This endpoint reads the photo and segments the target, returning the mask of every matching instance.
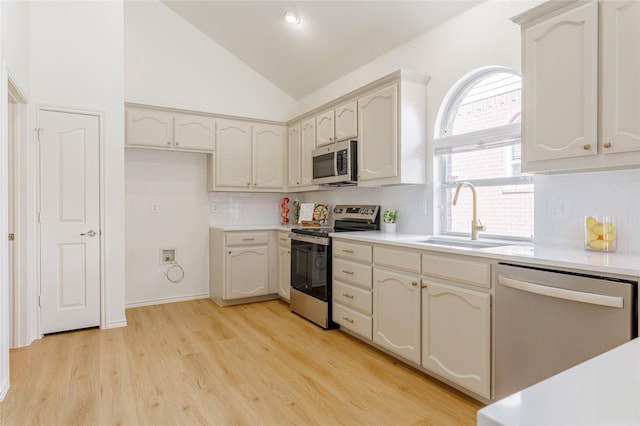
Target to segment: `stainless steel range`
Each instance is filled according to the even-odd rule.
[[[380,229],[380,207],[376,205],[336,205],[332,211],[333,227],[303,228],[293,229],[291,236],[291,283],[290,306],[291,310],[326,329],[336,327],[331,315],[332,287],[332,273],[331,262],[332,254],[330,233],[339,232],[367,231]]]

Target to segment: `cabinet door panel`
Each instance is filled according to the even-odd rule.
[[[175,147],[180,149],[195,150],[213,152],[215,141],[215,120],[211,118],[184,114],[175,114]]]
[[[528,77],[523,80],[523,115],[526,119],[524,130],[524,156],[526,161],[533,161],[586,156],[597,154],[597,98],[598,72],[597,3],[593,2],[562,14],[525,30],[523,34],[525,52],[523,73]]]
[[[301,186],[301,136],[300,125],[298,124],[288,129],[287,139],[288,161],[288,187],[293,188]]]
[[[241,188],[248,189],[251,185],[252,135],[250,126],[246,123],[231,121],[219,121],[217,128],[216,143],[215,166],[215,182],[216,186]]]
[[[291,253],[290,248],[286,247],[279,247],[278,275],[279,276],[278,287],[278,294],[289,301],[290,295],[290,280],[291,258]]]
[[[634,151],[640,150],[640,2],[632,0],[628,1],[615,1],[609,0],[601,3],[602,17],[602,70],[601,87],[602,141],[605,154]]]
[[[253,187],[258,188],[279,189],[283,189],[284,185],[284,128],[281,126],[269,125],[254,125],[254,132],[253,155]]]
[[[327,145],[335,142],[334,137],[334,109],[321,114],[316,117],[316,142],[317,146]]]
[[[225,299],[229,299],[244,298],[268,294],[269,287],[268,272],[269,270],[268,247],[255,247],[253,248],[248,248],[228,249],[226,269],[227,275]]]
[[[378,344],[416,363],[420,363],[420,291],[419,278],[412,276],[374,268],[373,297],[373,341]]]
[[[312,118],[301,124],[301,150],[302,150],[300,159],[301,171],[301,186],[309,186],[313,185],[312,181],[313,175],[312,152],[316,147],[315,119]]]
[[[358,100],[358,158],[359,170],[358,174],[359,180],[367,180],[394,177],[398,175],[397,159],[398,149],[398,135],[397,126],[398,116],[397,85],[393,85]]]
[[[347,104],[341,106],[335,109],[335,140],[340,141],[348,139],[353,139],[357,137],[357,102],[355,100]]]
[[[422,303],[422,365],[427,368],[487,398],[490,398],[490,294],[474,291],[424,280],[423,284]]]
[[[173,115],[169,113],[149,110],[135,109],[126,109],[126,141],[127,145],[133,145],[163,147],[171,148],[173,145]]]

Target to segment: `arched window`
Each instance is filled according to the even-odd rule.
[[[464,77],[450,89],[439,111],[434,142],[436,163],[441,187],[441,203],[440,230],[442,234],[471,235],[472,195],[463,189],[456,206],[451,205],[457,185],[463,182],[470,182],[476,187],[478,217],[486,228],[482,236],[528,240],[533,237],[533,203],[534,195],[532,177],[520,173],[520,139],[521,77],[509,69],[502,67],[487,67],[475,71]]]

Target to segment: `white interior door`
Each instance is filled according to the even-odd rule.
[[[100,229],[99,204],[100,196],[99,167],[99,120],[98,116],[43,110],[39,114],[40,154],[41,291],[40,296],[42,334],[98,326],[100,322]]]

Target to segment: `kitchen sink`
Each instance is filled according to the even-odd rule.
[[[450,247],[465,248],[476,249],[489,248],[505,246],[515,244],[512,242],[484,241],[480,240],[466,240],[438,237],[430,237],[423,240],[415,241],[413,242],[417,243]]]

